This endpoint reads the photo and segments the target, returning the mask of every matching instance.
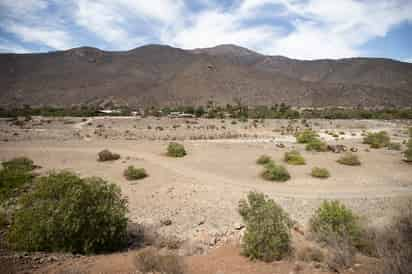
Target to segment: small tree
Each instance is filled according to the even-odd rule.
[[[67,171],[63,171],[39,178],[34,190],[26,194],[21,198],[19,208],[16,213],[8,235],[8,239],[12,247],[18,250],[35,251],[59,251],[79,253],[90,253],[116,250],[124,247],[127,242],[126,228],[127,224],[126,214],[127,210],[125,199],[121,198],[120,189],[116,186],[96,177],[82,179],[75,174]]]
[[[291,241],[290,230],[292,223],[288,216],[279,205],[278,205],[271,199],[265,198],[264,194],[255,192],[250,192],[247,197],[247,201],[243,199],[239,202],[239,212],[246,224],[246,231],[242,240],[242,254],[252,259],[262,260],[268,262],[275,260],[280,260],[290,253],[291,249]]]
[[[167,155],[171,157],[183,157],[187,154],[185,149],[183,145],[175,142],[170,142],[167,149]]]

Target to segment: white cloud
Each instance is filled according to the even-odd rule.
[[[25,42],[39,43],[47,46],[54,49],[67,49],[72,47],[73,43],[70,37],[66,32],[58,30],[52,30],[44,28],[29,27],[21,25],[14,24],[10,24],[7,28],[9,32],[11,32],[18,36]]]

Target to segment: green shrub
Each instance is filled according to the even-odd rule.
[[[4,211],[0,209],[0,231],[5,228],[8,224],[7,215]],[[1,243],[0,246],[1,248]]]
[[[412,138],[410,139],[409,140],[407,144],[407,149],[403,152],[404,156],[404,160],[407,162],[412,162]]]
[[[275,260],[279,260],[290,254],[291,248],[291,239],[290,230],[292,223],[288,216],[279,205],[278,205],[271,199],[266,199],[263,193],[250,192],[247,197],[247,201],[243,199],[239,202],[239,212],[243,219],[246,225],[246,231],[242,240],[242,254],[252,259],[262,260],[268,262]]]
[[[305,148],[308,152],[309,151],[326,152],[328,150],[327,145],[326,143],[316,138],[306,144]]]
[[[3,202],[8,200],[13,197],[16,197],[21,194],[25,186],[32,182],[33,176],[28,166],[29,165],[23,165],[14,163],[12,164],[8,164],[2,163],[6,166],[0,170],[0,204]]]
[[[361,165],[361,163],[357,155],[354,154],[349,152],[347,152],[341,156],[337,161],[339,163],[344,165],[355,166]]]
[[[295,165],[303,165],[305,164],[305,160],[298,151],[294,150],[293,150],[289,152],[285,152],[284,157],[284,161],[288,163],[288,164]]]
[[[304,131],[297,134],[296,137],[298,143],[308,143],[314,140],[315,139],[317,139],[318,135],[317,133],[309,129],[304,130]]]
[[[351,209],[346,207],[338,201],[324,201],[314,214],[310,220],[310,230],[318,241],[327,243],[331,238],[348,239],[351,245],[358,247],[361,243],[361,238],[362,230],[359,221],[359,217],[354,214]]]
[[[284,166],[278,165],[272,162],[265,165],[264,171],[262,172],[262,176],[265,180],[282,182],[286,181],[290,179],[290,175],[286,168]]]
[[[20,205],[15,214],[8,236],[11,247],[17,250],[34,251],[60,251],[78,253],[89,253],[118,250],[127,244],[127,236],[126,232],[127,220],[125,215],[127,211],[126,200],[121,198],[120,189],[116,186],[96,177],[82,178],[71,172],[63,171],[58,173],[53,173],[38,179],[32,192],[25,194],[20,200]]]
[[[265,165],[271,162],[272,160],[270,156],[266,155],[262,155],[257,159],[256,163],[260,165]]]
[[[19,169],[25,171],[30,171],[34,169],[35,168],[34,163],[32,160],[26,157],[19,157],[15,158],[5,162],[2,162],[2,166],[6,169]]]
[[[183,157],[187,154],[185,149],[183,145],[175,142],[170,142],[167,149],[167,155],[171,157]]]
[[[325,168],[314,167],[311,172],[311,174],[313,177],[320,178],[326,178],[330,177],[330,172]]]
[[[112,152],[106,149],[101,151],[98,154],[98,161],[112,161],[120,159],[120,155],[116,153],[112,153]]]
[[[137,168],[133,166],[128,166],[128,168],[124,170],[124,175],[127,180],[137,180],[142,179],[148,176],[146,170],[143,168]]]
[[[390,150],[394,150],[398,151],[401,150],[401,145],[400,143],[396,143],[392,142],[388,144],[387,148]]]
[[[379,148],[386,147],[390,142],[390,138],[386,131],[379,131],[381,132],[373,133],[368,133],[364,138],[362,143],[369,144],[371,148]]]

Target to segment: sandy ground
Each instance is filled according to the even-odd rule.
[[[401,152],[384,149],[365,151],[367,146],[362,143],[361,132],[368,131],[386,130],[391,134],[393,141],[401,142],[407,138],[406,130],[409,125],[405,122],[325,120],[312,120],[307,122],[330,144],[341,144],[357,148],[362,165],[354,167],[340,165],[336,161],[340,155],[330,152],[305,152],[304,146],[296,143],[294,137],[286,132],[286,127],[292,122],[285,120],[267,120],[263,122],[234,123],[230,120],[192,120],[144,118],[115,118],[61,118],[53,119],[37,118],[20,126],[11,125],[10,121],[0,120],[0,160],[5,160],[18,156],[27,156],[43,167],[40,172],[54,170],[69,169],[83,176],[99,176],[119,185],[129,201],[129,217],[133,222],[156,225],[161,233],[212,246],[235,235],[240,218],[237,212],[238,201],[250,191],[261,191],[281,204],[294,220],[304,226],[314,211],[324,199],[339,199],[367,219],[369,223],[383,222],[403,198],[412,194],[412,167],[402,161]],[[272,156],[275,161],[281,163],[285,152],[293,148],[300,151],[308,163],[303,166],[286,165],[291,175],[291,180],[284,183],[274,183],[265,181],[259,176],[262,168],[254,163],[259,155],[266,154]],[[181,140],[189,153],[185,158],[176,159],[165,156],[166,147],[170,140]],[[125,181],[122,171],[129,165],[145,168],[150,176],[137,182]],[[112,162],[96,162],[97,153],[106,148],[120,154],[122,159]],[[331,177],[325,180],[310,177],[310,172],[313,166],[326,167],[331,173]],[[343,132],[337,140],[324,131]],[[171,226],[161,226],[160,222],[166,218],[172,221]],[[302,121],[296,121],[291,126],[304,128]],[[285,148],[278,148],[279,143],[285,144]]]

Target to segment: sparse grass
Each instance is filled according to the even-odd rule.
[[[305,160],[301,154],[296,150],[291,150],[293,151],[285,152],[284,157],[284,161],[288,163],[288,164],[295,165],[304,165],[306,164]]]
[[[148,175],[145,169],[143,168],[137,168],[133,166],[128,166],[127,169],[124,170],[124,177],[128,180],[137,180],[142,179],[148,176]]]
[[[350,152],[346,152],[336,161],[339,163],[345,165],[353,166],[357,166],[361,165],[361,163],[357,155]]]
[[[126,231],[127,223],[126,211],[127,212],[126,200],[121,197],[120,190],[116,185],[108,183],[100,178],[94,177],[82,179],[75,174],[67,171],[53,173],[38,179],[33,190],[22,196],[7,237],[11,247],[17,250],[30,251],[60,251],[78,253],[91,253],[117,250],[125,247],[127,243],[127,235]]]
[[[262,173],[262,177],[266,180],[271,181],[284,182],[290,179],[290,175],[286,168],[284,166],[275,164],[274,162],[271,162],[267,164],[266,163],[264,171]]]
[[[159,251],[152,247],[148,247],[138,252],[135,258],[134,262],[136,267],[140,272],[145,274],[148,273],[171,274],[181,274],[185,273],[185,269],[183,261],[179,256],[173,254],[161,255]]]
[[[328,150],[327,148],[327,144],[324,142],[316,138],[306,144],[305,148],[308,152],[309,151],[326,152]]]
[[[368,133],[364,138],[362,143],[369,144],[371,148],[375,148],[376,149],[388,146],[388,145],[390,142],[390,138],[387,132],[383,131],[379,131],[381,132],[373,133]]]
[[[307,129],[302,132],[301,132],[296,135],[296,139],[298,143],[308,143],[314,140],[315,139],[317,139],[318,135],[317,133],[309,129]]]
[[[272,160],[270,156],[266,155],[261,155],[256,161],[257,164],[261,165],[265,165],[271,162]]]
[[[171,157],[183,157],[187,154],[185,149],[183,145],[175,142],[170,142],[167,148],[167,155]]]
[[[330,176],[330,172],[325,168],[314,167],[311,172],[311,176],[313,177],[320,178],[329,178]]]
[[[112,152],[106,149],[101,151],[98,154],[98,161],[112,161],[120,159],[120,155],[116,153],[112,153]]]
[[[239,212],[246,224],[246,231],[242,240],[242,254],[253,260],[262,260],[266,262],[270,262],[275,260],[279,260],[290,254],[291,250],[291,239],[290,230],[292,223],[289,217],[279,205],[271,199],[267,199],[263,193],[250,192],[246,200],[242,199],[239,203]]]

